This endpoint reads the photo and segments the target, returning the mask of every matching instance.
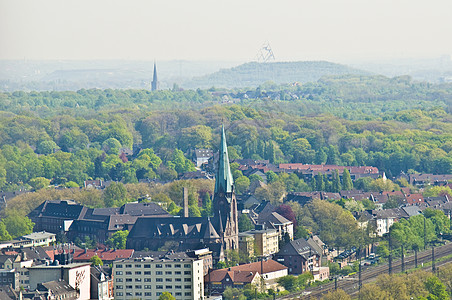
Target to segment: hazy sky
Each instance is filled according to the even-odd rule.
[[[315,59],[336,60],[412,57],[433,57],[452,53],[452,0],[271,0],[180,0],[0,0],[0,59],[101,59],[170,60],[174,59],[248,61],[254,59],[264,41],[269,41],[277,60],[310,60]]]

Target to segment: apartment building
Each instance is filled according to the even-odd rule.
[[[169,292],[178,300],[204,299],[203,264],[203,260],[201,259],[167,255],[166,257],[157,259],[149,257],[117,260],[113,264],[113,275],[115,283],[115,300],[139,299],[148,300],[157,300],[163,292]]]

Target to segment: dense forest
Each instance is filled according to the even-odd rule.
[[[221,90],[229,96],[229,102],[218,96],[218,90],[182,90],[178,88],[153,92],[142,90],[80,90],[76,92],[17,92],[0,94],[0,190],[13,190],[23,185],[38,186],[48,182],[68,186],[82,185],[85,179],[101,178],[133,183],[143,178],[157,178],[168,181],[180,174],[195,169],[188,159],[195,148],[217,148],[221,125],[225,123],[231,158],[267,159],[276,164],[285,162],[322,163],[356,166],[361,165],[376,166],[390,177],[403,172],[452,173],[452,85],[436,85],[412,81],[409,77],[347,76],[325,77],[316,82],[299,85],[277,85],[270,82],[253,90],[254,98],[238,99],[243,90]],[[137,156],[120,155],[120,148],[133,148],[145,149]],[[279,100],[271,99],[268,94],[280,94]]]

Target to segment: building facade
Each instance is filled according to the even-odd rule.
[[[203,259],[187,258],[177,258],[171,259],[169,257],[158,259],[148,257],[125,260],[118,260],[113,263],[113,276],[115,284],[115,299],[119,300],[132,299],[157,300],[163,292],[170,292],[177,300],[204,299],[203,263]]]

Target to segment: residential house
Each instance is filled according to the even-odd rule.
[[[61,265],[57,262],[55,262],[51,265],[43,265],[33,266],[28,268],[30,276],[30,289],[37,289],[38,285],[44,282],[65,280],[73,288],[79,291],[79,300],[86,300],[90,299],[90,263],[74,263],[66,265]]]
[[[77,290],[67,282],[64,280],[56,280],[52,281],[40,283],[37,286],[34,299],[43,299],[42,296],[44,299],[67,300],[74,300],[81,299],[81,296],[79,299],[79,294]]]
[[[196,167],[200,168],[203,164],[207,164],[210,158],[213,157],[213,150],[209,149],[195,149],[194,154],[194,161],[196,165]]]
[[[207,275],[204,278],[207,290],[209,294],[222,294],[227,287],[243,288],[247,284],[253,284],[262,289],[262,290],[282,288],[277,285],[278,278],[288,275],[287,267],[273,260],[264,260],[262,261],[240,265],[228,268],[213,270]]]
[[[91,299],[110,300],[114,299],[114,283],[111,275],[106,272],[102,267],[98,266],[91,266],[90,281],[90,285]]]
[[[265,215],[259,215],[257,222],[258,224],[262,224],[267,228],[273,228],[277,230],[279,237],[280,240],[282,240],[286,233],[289,237],[291,241],[292,239],[293,241],[294,233],[293,223],[287,219],[276,212],[272,212],[271,214]]]
[[[274,259],[280,263],[288,267],[289,274],[294,274],[296,275],[304,273],[308,271],[312,271],[316,268],[321,267],[321,259],[322,253],[320,252],[303,238],[301,238],[290,242],[283,246],[279,252],[275,254]]]
[[[242,232],[238,234],[239,238],[239,251],[246,254],[246,255],[251,257],[252,256],[254,255],[254,244],[255,238],[254,240],[254,235],[249,233],[243,232]]]

